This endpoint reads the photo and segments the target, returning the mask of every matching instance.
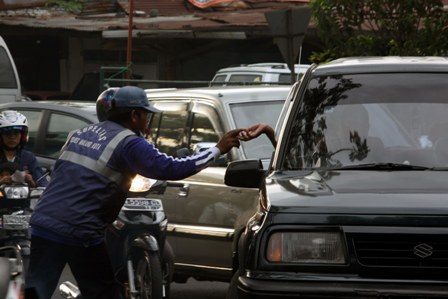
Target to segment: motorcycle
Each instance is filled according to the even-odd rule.
[[[24,278],[29,260],[30,248],[29,220],[34,206],[44,189],[43,187],[31,188],[27,184],[12,183],[14,184],[0,186],[0,268],[0,298],[14,299],[23,298],[24,294]]]
[[[174,269],[174,263],[173,252],[170,246],[166,241],[166,230],[168,221],[164,212],[162,202],[157,199],[149,198],[150,194],[165,192],[167,183],[138,176],[133,180],[128,196],[117,218],[106,232],[105,239],[117,280],[121,283],[124,299],[153,299],[170,298],[170,285]],[[69,281],[65,281],[59,287],[61,296],[68,299],[78,299],[82,297],[76,285]]]
[[[14,246],[4,246],[0,248],[0,299],[16,299],[23,298],[24,294],[24,284],[23,263],[21,254],[19,248]]]

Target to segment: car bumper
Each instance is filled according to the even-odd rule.
[[[376,298],[387,298],[389,299],[398,298],[402,299],[407,298],[419,299],[428,298],[448,298],[448,281],[431,281],[431,282],[419,280],[412,281],[390,280],[361,280],[339,279],[335,281],[329,281],[327,278],[325,281],[313,280],[303,281],[283,279],[285,278],[266,280],[268,279],[256,279],[245,276],[240,276],[237,282],[239,298],[275,298],[279,297],[284,298]]]

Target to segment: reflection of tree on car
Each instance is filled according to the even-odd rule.
[[[375,82],[369,74],[340,76],[325,76],[312,80],[303,100],[309,107],[302,104],[292,128],[290,143],[288,147],[286,166],[293,168],[308,167],[335,168],[372,163],[391,163],[422,166],[431,166],[448,159],[443,158],[442,141],[436,146],[436,141],[444,130],[440,128],[445,121],[446,109],[440,101],[444,100],[435,94],[431,103],[421,103],[427,97],[422,90],[413,89],[404,96],[398,92],[385,91],[377,87],[381,82]],[[409,75],[410,80],[429,81],[440,80],[431,75]],[[412,88],[404,81],[396,84],[402,88]],[[314,112],[310,112],[310,107],[315,107]],[[382,80],[389,80],[386,75]],[[303,139],[299,136],[308,136]]]
[[[325,111],[326,113],[316,123],[321,124],[325,122],[326,130],[322,130],[324,136],[316,143],[315,158],[316,167],[337,167],[347,163],[347,162],[362,161],[366,159],[371,151],[369,147],[371,142],[368,136],[369,126],[369,115],[362,105],[339,105]]]
[[[325,140],[325,131],[327,128],[326,118],[317,117],[324,114],[326,110],[337,105],[339,101],[343,100],[347,96],[343,94],[348,90],[360,87],[361,85],[352,81],[351,79],[342,78],[341,76],[334,76],[330,77],[325,77],[314,80],[310,85],[305,95],[303,109],[299,111],[300,115],[297,118],[292,131],[297,132],[301,132],[309,137],[304,139],[304,144],[295,144],[298,142],[298,136],[292,136],[290,143],[297,146],[288,146],[295,151],[289,153],[288,161],[293,168],[305,165],[312,167],[316,162],[316,157],[314,154],[316,148],[326,150],[322,145],[322,140]],[[323,152],[322,155],[328,155],[328,152]]]

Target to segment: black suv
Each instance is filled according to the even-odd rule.
[[[228,298],[297,298],[448,298],[448,59],[439,57],[361,57],[340,59],[319,66],[313,65],[305,75],[289,106],[279,130],[279,142],[267,172],[257,160],[236,161],[228,166],[225,179],[228,186],[260,188],[258,212],[249,220],[239,243],[237,255],[239,267],[231,281]]]

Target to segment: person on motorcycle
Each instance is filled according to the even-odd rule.
[[[23,178],[25,183],[26,183],[31,187],[43,186],[44,188],[48,183],[48,181],[43,170],[38,164],[36,157],[32,152],[24,149],[24,147],[28,140],[28,122],[26,117],[22,114],[16,111],[10,110],[0,111],[0,163],[8,162],[14,162],[18,164],[19,168],[18,170],[23,171],[24,176]]]
[[[104,241],[105,228],[115,220],[125,200],[133,177],[137,174],[159,180],[180,180],[197,173],[209,165],[222,154],[229,152],[234,147],[239,147],[238,135],[243,129],[232,130],[223,135],[215,147],[185,158],[174,158],[162,153],[143,137],[152,113],[160,112],[151,105],[144,90],[133,85],[119,88],[110,88],[101,93],[97,100],[97,113],[100,123],[89,125],[70,134],[54,167],[51,180],[35,209],[30,222],[32,230],[30,264],[26,279],[27,294],[32,294],[33,288],[40,299],[50,299],[56,287],[64,267],[68,264],[79,286],[83,298],[120,298],[120,288],[115,278]]]

